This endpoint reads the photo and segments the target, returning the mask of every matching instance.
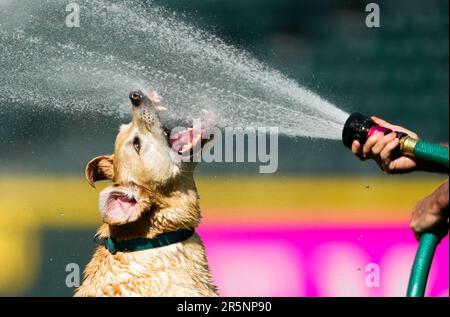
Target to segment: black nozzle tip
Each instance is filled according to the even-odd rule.
[[[352,113],[349,117],[345,123],[343,129],[342,138],[343,142],[346,147],[350,148],[354,140],[358,140],[362,144],[366,143],[368,133],[370,129],[375,123],[373,120],[359,113]]]

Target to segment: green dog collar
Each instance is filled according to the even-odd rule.
[[[152,239],[146,238],[139,238],[121,241],[117,241],[116,239],[110,237],[106,238],[100,238],[97,233],[94,237],[94,242],[99,245],[103,245],[111,254],[115,254],[118,252],[130,252],[158,248],[181,242],[186,240],[194,234],[195,230],[193,229],[181,229],[176,231],[164,233],[159,235]]]

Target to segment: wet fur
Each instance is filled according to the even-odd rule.
[[[137,238],[152,238],[159,234],[187,228],[197,228],[201,219],[198,194],[193,177],[194,163],[181,163],[174,158],[165,140],[157,117],[151,118],[151,107],[141,110],[133,108],[133,121],[129,124],[121,127],[116,140],[114,155],[100,156],[90,161],[86,168],[86,177],[93,187],[95,181],[109,179],[113,184],[105,190],[114,191],[126,188],[132,190],[138,196],[139,216],[136,221],[120,224],[108,223],[108,218],[98,231],[101,238],[113,237],[119,241]],[[134,252],[119,252],[113,255],[103,246],[97,247],[91,260],[85,269],[83,283],[75,292],[75,296],[83,297],[102,296],[217,296],[216,288],[212,283],[203,244],[197,233],[182,242],[164,247]],[[129,143],[137,134],[141,137],[146,150],[138,154]]]
[[[85,278],[80,288],[76,291],[75,296],[217,296],[216,289],[212,284],[209,270],[202,241],[198,235],[194,234],[191,238],[180,243],[160,248],[129,253],[121,252],[113,255],[102,246],[98,247],[84,273]],[[123,240],[142,237],[152,238],[158,234],[183,228],[196,228],[200,221],[200,212],[197,192],[194,182],[184,175],[180,175],[180,179],[173,182],[173,188],[167,188],[163,190],[164,196],[158,197],[158,204],[152,203],[154,207],[148,211],[136,222],[118,226],[102,225],[98,231],[101,237],[108,237],[112,234],[119,240]]]

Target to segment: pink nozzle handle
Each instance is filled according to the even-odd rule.
[[[384,134],[385,135],[389,134],[393,132],[393,130],[375,124],[371,127],[370,128],[366,138],[368,138],[375,134],[376,132],[380,132]],[[393,154],[394,157],[400,157],[402,154],[400,150],[400,149],[399,145],[395,150]],[[398,138],[400,139],[407,135],[406,133],[400,132],[396,132]]]
[[[386,135],[392,132],[392,130],[375,124],[370,128],[368,133],[367,136],[368,138],[372,136],[376,132],[380,132]]]

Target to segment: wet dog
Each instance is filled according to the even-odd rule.
[[[132,121],[128,124],[122,125],[116,139],[114,154],[96,157],[87,164],[86,175],[88,182],[93,186],[96,181],[108,179],[113,183],[99,194],[99,208],[104,224],[100,227],[95,239],[99,245],[84,272],[83,284],[76,290],[75,296],[217,296],[216,289],[212,282],[202,241],[195,231],[200,221],[199,199],[193,176],[195,163],[182,161],[181,153],[192,155],[196,145],[204,145],[201,136],[188,129],[172,135],[162,124],[158,113],[164,110],[155,93],[145,94],[140,91],[134,91],[129,96],[132,106]]]

